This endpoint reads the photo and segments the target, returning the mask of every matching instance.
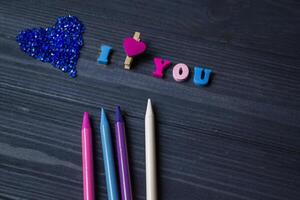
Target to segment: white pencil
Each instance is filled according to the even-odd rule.
[[[145,116],[145,153],[146,161],[145,159],[146,165],[146,200],[155,200],[157,199],[157,195],[156,166],[156,153],[155,148],[156,150],[155,143],[155,128],[154,115],[150,99],[148,99],[147,108]]]

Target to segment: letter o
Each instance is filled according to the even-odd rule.
[[[173,68],[173,77],[176,82],[181,82],[187,79],[189,75],[189,69],[187,65],[182,63],[180,63],[176,64]]]

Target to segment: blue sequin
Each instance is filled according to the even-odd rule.
[[[73,78],[77,76],[76,64],[79,57],[80,50],[83,45],[83,37],[84,27],[82,23],[74,16],[67,16],[63,17],[59,17],[53,27],[45,28],[38,28],[23,30],[17,35],[16,40],[19,44],[21,50],[25,52],[27,55],[31,56],[40,61],[45,62],[51,63],[54,67],[59,69],[64,72],[69,74]]]

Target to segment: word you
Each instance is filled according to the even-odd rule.
[[[125,38],[123,41],[123,47],[126,54],[126,58],[124,62],[124,69],[130,70],[133,60],[133,58],[145,52],[147,47],[145,43],[140,40],[140,33],[135,31],[133,38]],[[199,67],[194,67],[194,74],[193,81],[196,86],[204,86],[208,84],[212,71],[211,69]],[[176,82],[182,82],[186,80],[189,76],[190,71],[188,66],[183,63],[178,63],[173,67],[173,71],[172,73],[173,77]],[[155,70],[152,74],[153,77],[159,78],[163,78],[165,70],[171,65],[171,61],[156,57],[154,59]],[[100,45],[101,52],[97,60],[98,64],[108,64],[108,58],[112,48],[107,45]]]

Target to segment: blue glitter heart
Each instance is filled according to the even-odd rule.
[[[21,50],[25,52],[27,55],[31,56],[40,61],[51,63],[55,67],[68,74],[72,77],[76,77],[77,73],[76,66],[79,56],[80,50],[83,45],[83,37],[84,27],[82,23],[74,16],[67,16],[63,17],[59,17],[53,27],[45,28],[38,28],[23,30],[17,35],[16,40],[19,44]]]

